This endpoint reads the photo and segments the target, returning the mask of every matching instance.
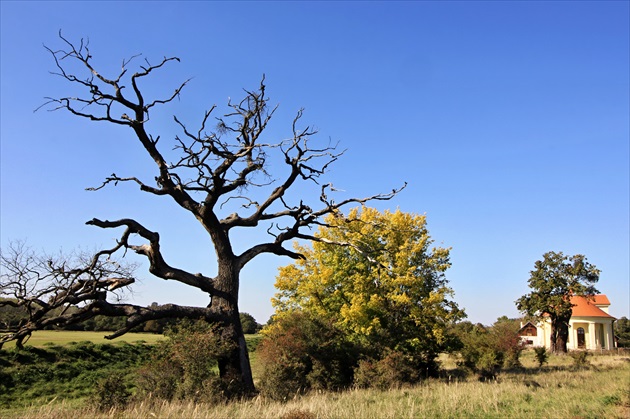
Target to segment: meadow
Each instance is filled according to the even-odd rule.
[[[0,410],[0,418],[68,418],[83,417],[106,418],[256,418],[308,419],[323,418],[517,418],[525,417],[554,418],[630,418],[630,356],[618,353],[595,354],[589,358],[590,365],[580,368],[575,367],[570,356],[551,356],[548,364],[538,369],[532,351],[524,351],[522,358],[523,368],[499,374],[493,381],[481,382],[471,375],[465,376],[457,369],[455,359],[445,355],[441,359],[444,370],[443,378],[425,380],[420,385],[387,391],[354,389],[341,392],[315,392],[283,402],[274,402],[259,396],[248,400],[215,405],[177,401],[165,402],[135,401],[125,408],[100,411],[89,405],[87,393],[71,399],[63,399],[53,393],[33,398],[30,404]],[[86,332],[71,332],[81,334],[73,339],[82,343],[67,344],[66,348],[81,348],[84,353],[91,351],[106,353],[112,345],[98,343],[88,344]],[[62,352],[62,346],[50,344],[50,340],[39,349],[32,349],[32,353],[52,348]],[[145,347],[149,345],[129,345],[124,343],[119,345],[130,354],[135,346]],[[258,371],[255,351],[251,354],[254,372]],[[71,336],[54,335],[57,344]],[[254,346],[259,338],[250,335],[248,342]],[[110,355],[110,363],[114,356],[113,351]],[[140,340],[148,341],[143,335]]]
[[[109,343],[114,344],[124,342],[130,343],[139,342],[143,342],[149,344],[153,344],[164,338],[162,334],[144,333],[128,333],[118,338],[111,340],[105,339],[105,336],[111,333],[103,331],[75,331],[53,330],[43,330],[39,331],[35,331],[25,344],[35,347],[40,347],[52,345],[66,345],[75,342],[89,341],[96,344]],[[15,342],[11,341],[4,344],[3,349],[11,349],[15,347]]]

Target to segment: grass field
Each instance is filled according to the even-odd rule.
[[[144,401],[130,405],[127,409],[103,412],[69,403],[50,404],[10,413],[5,417],[36,418],[40,419],[85,417],[100,418],[240,418],[323,419],[352,418],[378,419],[413,418],[575,418],[630,418],[630,358],[620,355],[592,356],[590,367],[577,369],[567,364],[567,357],[552,357],[549,365],[542,368],[526,368],[521,371],[501,374],[491,382],[480,382],[473,378],[454,380],[442,379],[428,380],[417,386],[389,391],[367,390],[350,390],[342,392],[314,392],[283,403],[270,401],[260,397],[245,401],[216,405],[198,404],[180,401],[151,403]]]
[[[105,339],[105,336],[112,333],[103,331],[98,332],[88,331],[66,331],[44,330],[34,332],[30,338],[25,344],[36,347],[40,347],[48,345],[65,345],[74,342],[89,341],[95,343],[110,343],[114,344],[120,342],[124,342],[131,343],[139,341],[143,341],[151,345],[164,338],[163,335],[147,333],[128,333],[116,339],[112,340]],[[3,347],[5,349],[10,349],[15,346],[15,342],[6,342]]]
[[[495,380],[480,383],[474,375],[466,377],[456,373],[455,358],[445,355],[440,359],[445,370],[442,379],[429,379],[416,386],[387,391],[354,389],[341,392],[315,392],[283,402],[276,402],[260,396],[250,400],[214,405],[184,401],[160,402],[137,400],[122,410],[98,411],[87,402],[89,394],[78,384],[101,372],[76,370],[77,377],[65,383],[63,401],[58,390],[41,387],[34,393],[20,396],[29,403],[0,410],[0,417],[32,419],[89,417],[94,418],[233,418],[327,419],[348,418],[380,419],[385,418],[571,418],[575,419],[598,418],[630,418],[630,355],[622,353],[595,354],[589,358],[590,366],[578,369],[570,356],[551,356],[548,365],[538,368],[532,351],[525,351],[521,359],[523,368],[509,372],[500,373]],[[115,354],[101,345],[102,333],[69,332],[45,332],[38,337],[45,348],[47,342],[58,344],[67,343],[68,350],[73,347],[85,354],[91,351],[109,357]],[[44,365],[33,365],[28,374],[47,374]],[[246,338],[253,349],[259,340],[259,336],[251,335]],[[139,334],[129,338],[147,341],[147,336],[159,339],[156,335]],[[256,351],[252,351],[252,368],[258,373]],[[72,341],[87,341],[92,337],[97,345],[68,343]],[[75,391],[78,397],[65,399],[66,394]],[[126,350],[130,351],[138,345],[129,345]],[[53,375],[63,373],[57,368]],[[46,397],[46,390],[50,390],[50,396]],[[54,388],[59,384],[50,383]]]

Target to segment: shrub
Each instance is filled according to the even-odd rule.
[[[127,386],[124,374],[119,372],[111,372],[104,378],[96,383],[94,393],[91,399],[92,404],[101,411],[107,411],[113,408],[120,408],[125,406],[130,398],[131,394]]]
[[[590,362],[587,357],[591,354],[587,351],[572,351],[568,353],[573,359],[573,366],[577,368],[585,368],[589,366],[590,366]]]
[[[398,351],[390,351],[381,360],[363,360],[359,362],[354,374],[354,384],[360,388],[376,388],[384,390],[389,389],[399,388],[405,385],[417,383],[421,378],[421,370],[418,366],[413,358]]]
[[[175,397],[179,381],[180,381],[183,374],[180,367],[172,363],[167,359],[161,359],[156,355],[152,361],[139,369],[137,373],[136,384],[140,393],[149,397],[166,400],[171,400]]]
[[[301,312],[289,312],[276,317],[272,325],[264,330],[264,337],[257,350],[263,369],[260,387],[261,394],[276,400],[284,400],[312,389],[336,390],[350,386],[353,380],[353,372],[357,356],[353,346],[345,339],[344,335],[330,324]]]
[[[137,383],[140,392],[153,397],[168,400],[175,398],[197,401],[214,402],[230,397],[234,390],[230,387],[229,376],[223,380],[218,377],[218,359],[229,353],[231,346],[223,341],[212,326],[202,320],[195,322],[183,321],[167,330],[166,334],[170,339],[158,342],[153,358],[149,363],[139,370]]]
[[[497,321],[490,330],[490,344],[495,348],[498,353],[502,354],[503,360],[501,367],[504,369],[512,369],[521,367],[520,356],[524,348],[524,344],[517,333],[520,328],[519,322],[509,321]]]
[[[542,347],[535,347],[534,349],[535,357],[538,363],[539,368],[543,366],[543,364],[547,363],[548,362],[549,354],[544,346],[540,346]]]
[[[462,359],[461,365],[477,373],[481,379],[493,378],[502,369],[520,368],[520,355],[524,347],[517,334],[517,327],[511,322],[497,322],[492,328],[486,328],[480,325],[476,325],[468,332],[460,336],[462,347],[459,351]]]

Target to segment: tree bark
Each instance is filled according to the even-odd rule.
[[[232,348],[228,356],[218,359],[220,377],[226,382],[238,382],[244,394],[251,394],[255,391],[248,353],[240,319],[240,315],[238,307],[238,299],[240,270],[237,265],[236,258],[232,257],[219,257],[219,273],[214,281],[215,292],[212,297],[209,309],[213,315],[219,315],[227,319],[221,330],[221,335],[224,340],[232,344]],[[229,246],[217,246],[218,253],[228,251]]]
[[[551,320],[551,325],[550,348],[552,353],[559,354],[565,354],[569,351],[567,350],[568,334],[569,336],[568,329],[569,319],[560,319],[556,318]]]
[[[565,327],[560,327],[557,337],[556,342],[556,352],[560,354],[565,354],[568,352],[567,347],[568,333],[568,329]]]

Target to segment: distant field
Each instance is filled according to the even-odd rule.
[[[164,336],[159,334],[143,333],[128,333],[120,337],[113,340],[106,340],[105,336],[112,333],[103,331],[98,332],[90,331],[55,331],[45,330],[33,332],[31,338],[24,344],[36,347],[41,347],[48,344],[65,345],[72,342],[89,341],[95,343],[114,343],[123,342],[132,343],[138,341],[144,341],[150,344],[155,343],[164,338]],[[15,342],[6,342],[3,348],[9,349],[15,346]]]

